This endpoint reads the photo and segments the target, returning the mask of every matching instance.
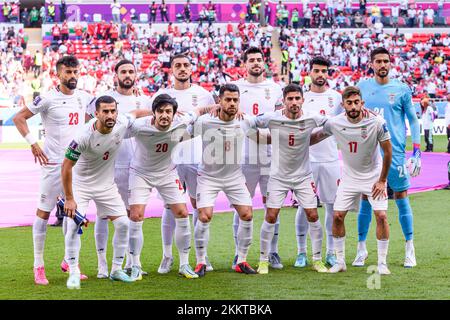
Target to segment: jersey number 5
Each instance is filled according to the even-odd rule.
[[[295,142],[294,138],[294,134],[292,133],[290,133],[288,137],[288,145],[290,146],[294,146]]]
[[[357,153],[357,142],[350,142],[348,143],[350,148],[350,153]]]
[[[70,113],[69,116],[69,125],[77,125],[79,122],[79,118],[78,113]]]

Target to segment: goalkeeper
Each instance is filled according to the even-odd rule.
[[[410,178],[419,175],[421,167],[420,136],[420,126],[412,102],[411,90],[406,84],[394,79],[389,78],[391,55],[385,48],[375,48],[371,53],[371,66],[374,72],[374,78],[363,80],[358,84],[365,102],[365,107],[383,116],[386,121],[392,140],[393,157],[388,176],[388,182],[394,193],[394,198],[399,211],[399,219],[406,242],[404,267],[410,268],[416,266],[416,262],[413,241],[413,216],[407,192],[410,186]],[[359,238],[357,255],[352,265],[356,266],[363,266],[367,253],[365,241],[371,220],[372,207],[367,200],[363,198],[358,217],[358,230]],[[406,118],[410,124],[413,147],[412,157],[406,161],[405,149],[406,145]]]

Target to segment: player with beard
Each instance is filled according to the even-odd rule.
[[[326,262],[329,266],[333,266],[336,261],[334,251],[332,230],[333,216],[333,206],[336,194],[340,176],[340,167],[336,142],[333,136],[309,148],[309,153],[314,180],[320,199],[325,205],[326,246],[327,250],[326,258]],[[327,116],[334,116],[341,112],[342,97],[338,92],[328,87],[327,80],[330,63],[327,59],[318,56],[312,59],[310,63],[310,75],[312,82],[309,91],[304,94],[304,101],[302,109],[306,113]],[[300,205],[297,211],[295,223],[298,248],[298,255],[294,267],[304,267],[308,264],[306,252],[307,250],[307,243],[308,223],[303,209]]]
[[[58,197],[64,191],[61,182],[61,165],[63,161],[65,149],[80,128],[84,125],[86,110],[93,97],[84,91],[76,89],[79,76],[79,63],[75,56],[65,56],[57,61],[56,66],[57,74],[60,84],[48,92],[37,97],[31,106],[25,107],[16,114],[13,120],[18,130],[30,145],[35,161],[41,165],[40,191],[40,197],[35,219],[33,223],[34,267],[35,284],[45,285],[49,283],[45,275],[44,260],[44,251],[48,219],[51,211],[55,207]],[[30,131],[26,120],[39,113],[41,115],[45,134],[44,147],[42,151],[36,139]],[[68,266],[66,260],[61,263],[62,270],[67,272]],[[66,225],[62,231],[66,234]],[[82,274],[82,279],[88,278]]]
[[[412,103],[412,94],[410,89],[406,84],[394,79],[389,79],[389,71],[391,67],[391,54],[384,48],[380,47],[371,52],[371,63],[375,76],[371,79],[363,80],[358,84],[366,107],[381,115],[386,121],[392,140],[392,148],[393,152],[392,161],[388,176],[388,184],[394,192],[394,198],[399,211],[399,220],[406,241],[404,267],[409,268],[416,266],[415,252],[413,242],[413,216],[407,192],[410,186],[410,176],[414,177],[420,174],[421,164],[420,139],[420,128],[415,109]],[[358,218],[358,230],[359,238],[357,255],[353,263],[354,266],[364,266],[364,262],[367,258],[366,239],[371,220],[372,205],[367,201],[367,197],[363,197]],[[406,119],[408,120],[411,130],[413,149],[412,157],[406,161],[405,155],[406,139]]]
[[[336,249],[337,261],[333,267],[329,269],[330,273],[346,272],[345,255],[345,217],[348,211],[357,209],[361,195],[365,195],[373,208],[377,223],[376,231],[378,254],[378,264],[377,273],[386,275],[390,274],[387,264],[387,256],[389,241],[389,225],[387,219],[387,211],[388,205],[386,181],[392,158],[392,146],[390,140],[390,135],[385,120],[381,117],[365,109],[360,90],[356,87],[347,87],[342,95],[345,112],[329,120],[324,124],[322,132],[316,134],[320,136],[334,135],[342,153],[343,161],[343,170],[342,179],[339,185],[334,205],[333,234]],[[383,151],[383,160],[379,152],[380,146]]]
[[[133,62],[124,59],[118,62],[115,67],[115,79],[117,83],[117,87],[101,94],[98,96],[110,96],[114,98],[117,104],[119,114],[125,114],[136,109],[142,109],[151,110],[151,100],[148,96],[135,94],[136,69]],[[130,214],[128,201],[129,179],[129,171],[132,156],[135,150],[135,141],[131,138],[123,141],[119,149],[115,163],[115,182],[129,215]],[[108,267],[106,261],[106,256],[108,236],[108,219],[104,219],[98,218],[95,224],[95,237],[98,260],[98,271],[97,278],[108,278]],[[126,272],[131,272],[132,263],[127,249],[127,256],[125,268]],[[91,115],[95,112],[95,101],[91,105],[89,110]],[[142,273],[146,276],[146,271]]]
[[[197,107],[209,106],[215,104],[212,94],[200,86],[191,83],[192,68],[192,64],[188,56],[181,54],[171,57],[171,71],[174,78],[174,82],[172,87],[161,89],[153,95],[153,101],[159,94],[167,94],[176,100],[178,104],[178,111],[185,112],[194,112]],[[196,202],[197,178],[197,168],[200,163],[202,154],[202,147],[201,138],[198,137],[189,141],[185,141],[177,145],[177,149],[173,152],[174,162],[177,166],[178,174],[182,183],[187,189],[193,209],[193,225],[195,226],[197,221],[198,213]],[[173,214],[167,206],[163,211],[161,228],[163,248],[163,257],[158,271],[161,275],[169,272],[173,263],[172,246],[175,228],[175,219]],[[212,271],[213,269],[207,258],[207,266],[206,271]]]
[[[264,55],[261,49],[255,47],[251,47],[245,51],[243,58],[244,64],[247,71],[247,77],[233,82],[239,88],[241,96],[240,105],[240,110],[247,114],[255,116],[274,111],[282,105],[283,94],[280,86],[271,80],[265,79],[264,74],[265,68]],[[265,207],[271,159],[271,146],[266,144],[258,144],[252,139],[246,138],[244,142],[244,157],[242,167],[242,171],[246,179],[246,184],[253,199],[256,187],[259,184],[263,202]],[[272,268],[280,269],[283,268],[278,252],[278,240],[279,218],[275,226],[274,236],[272,240],[269,258],[270,264]],[[233,261],[232,268],[235,269],[238,254],[237,249],[237,231],[239,227],[239,216],[235,210],[233,225],[233,231],[235,242],[235,256]],[[261,134],[268,134],[268,129],[261,129]]]

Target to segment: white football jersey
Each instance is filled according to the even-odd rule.
[[[195,136],[201,136],[203,152],[201,165],[199,165],[198,172],[201,175],[206,175],[218,179],[234,177],[242,173],[241,168],[242,146],[244,138],[249,126],[248,120],[243,120],[221,121],[218,117],[214,117],[209,114],[205,114],[197,119],[194,124],[189,128],[191,133]]]
[[[128,128],[132,125],[134,118],[131,114],[118,115],[116,123],[111,133],[107,134],[102,134],[96,130],[95,125],[97,119],[91,119],[80,131],[78,135],[70,144],[66,153],[66,157],[71,160],[78,161],[74,168],[73,182],[77,184],[81,184],[93,190],[99,189],[99,186],[109,187],[114,184],[114,163],[122,142],[127,133]]]
[[[130,169],[149,177],[150,182],[153,176],[155,181],[166,176],[175,168],[172,158],[172,154],[176,147],[180,142],[187,130],[188,125],[192,124],[198,116],[191,111],[183,116],[176,116],[170,128],[166,131],[161,131],[156,128],[153,123],[153,117],[146,117],[138,119],[131,125],[129,136],[135,137],[136,145],[136,149],[132,159]]]
[[[194,111],[195,108],[204,107],[216,104],[213,95],[208,91],[199,85],[193,84],[188,89],[182,90],[177,90],[174,88],[166,88],[158,90],[152,98],[153,103],[154,98],[161,94],[167,94],[176,100],[178,104],[178,111],[187,112]],[[176,164],[198,164],[201,162],[202,148],[201,138],[197,138],[190,141],[182,142],[177,148],[177,152],[174,156],[174,160]]]
[[[111,96],[116,100],[119,114],[124,114],[128,113],[133,110],[138,109],[146,109],[151,110],[151,98],[147,96],[143,95],[139,96],[131,95],[130,96],[121,94],[115,90],[110,90],[98,95],[96,98],[100,97],[104,95]],[[135,144],[134,139],[126,139],[121,145],[118,154],[116,158],[115,167],[118,168],[129,168],[131,162],[131,158],[135,150]],[[95,117],[95,100],[91,104],[89,110],[89,114]]]
[[[245,114],[256,116],[268,112],[272,112],[282,105],[283,95],[282,89],[278,84],[271,80],[267,79],[260,83],[251,83],[243,78],[231,83],[238,86],[240,93],[240,111],[247,113]],[[271,147],[270,145],[257,145],[256,142],[247,138],[244,145],[244,164],[264,164],[268,165],[270,163]]]
[[[337,115],[343,111],[341,106],[342,102],[341,94],[331,88],[322,93],[316,93],[309,91],[304,94],[304,102],[302,108],[307,114],[316,114],[329,117],[332,117]],[[317,144],[310,147],[310,162],[327,162],[338,161],[338,154],[337,145],[333,136]]]
[[[266,113],[250,119],[251,127],[264,128],[269,128],[271,136],[273,154],[270,169],[270,177],[282,180],[297,180],[307,176],[311,173],[311,169],[309,157],[309,147],[311,134],[314,129],[324,124],[327,118],[323,116],[315,114],[304,114],[299,118],[294,120],[287,118],[284,114],[283,110],[277,110],[279,111]]]
[[[379,149],[379,142],[390,140],[390,135],[385,120],[381,117],[369,112],[367,117],[365,117],[358,123],[354,124],[349,121],[345,113],[339,115],[328,120],[325,124],[323,129],[325,133],[334,135],[342,153],[344,166],[343,167],[343,177],[355,181],[372,181],[379,177],[382,167],[382,161]]]
[[[85,114],[88,106],[94,97],[84,91],[76,89],[72,95],[63,94],[57,87],[35,98],[32,104],[27,108],[34,114],[40,113],[43,125],[45,131],[44,152],[47,156],[50,164],[59,164],[63,162],[65,150],[72,139],[76,136],[78,131],[85,123]]]

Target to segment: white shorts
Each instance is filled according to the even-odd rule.
[[[197,188],[197,175],[198,165],[196,164],[178,164],[177,166],[177,170],[180,181],[185,185],[188,193],[190,197],[194,199],[196,198]]]
[[[114,181],[117,186],[120,196],[121,196],[126,208],[129,209],[128,197],[129,183],[129,168],[115,168],[114,179]]]
[[[266,204],[268,208],[274,208],[278,209],[282,207],[285,199],[289,191],[292,191],[298,201],[300,206],[307,209],[317,208],[317,198],[316,193],[315,186],[312,174],[311,174],[301,180],[295,181],[291,179],[287,179],[283,181],[270,177],[269,179],[267,196],[267,200]]]
[[[258,183],[262,196],[266,196],[267,192],[267,187],[269,179],[269,175],[265,175],[261,174],[262,172],[261,166],[257,165],[243,164],[241,167],[246,180],[246,183],[252,199],[255,194],[255,190]],[[265,171],[267,170],[262,170]]]
[[[361,197],[363,194],[368,196],[368,200],[372,206],[374,211],[386,211],[388,207],[388,198],[374,200],[372,196],[372,186],[376,183],[377,179],[369,182],[356,182],[351,180],[346,182],[345,179],[342,179],[337,192],[336,200],[334,204],[334,211],[358,211]]]
[[[317,188],[317,192],[320,198],[321,202],[328,204],[332,204],[335,200],[341,172],[339,161],[332,162],[311,162],[311,167],[314,179],[315,184]]]
[[[41,170],[40,185],[39,193],[40,195],[38,203],[38,209],[47,212],[51,212],[54,208],[57,201],[57,197],[63,194],[63,191],[61,175],[61,164],[41,166]]]
[[[122,216],[127,216],[127,211],[121,197],[115,184],[105,188],[98,187],[97,191],[82,185],[73,184],[73,190],[74,198],[77,204],[77,210],[82,214],[86,214],[90,199],[95,202],[97,210],[97,216],[102,219],[111,216],[117,217]]]
[[[214,207],[215,201],[219,192],[223,191],[232,205],[239,205],[252,206],[252,200],[245,182],[245,178],[243,174],[238,175],[230,178],[219,178],[203,175],[198,175],[197,180],[197,208]]]
[[[129,184],[130,188],[129,193],[129,205],[140,204],[147,205],[153,188],[156,188],[161,196],[165,204],[169,204],[186,203],[185,197],[184,197],[182,184],[175,170],[173,170],[163,178],[157,180],[153,178],[142,175],[133,171],[130,172],[130,180]]]

